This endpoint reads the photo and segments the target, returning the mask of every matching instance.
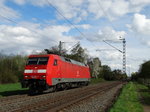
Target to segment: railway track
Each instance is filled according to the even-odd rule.
[[[27,94],[23,95],[15,95],[6,97],[0,98],[0,101],[1,103],[13,100],[14,99],[19,99],[25,97],[27,97]]]
[[[2,100],[4,101],[0,103],[0,112],[8,112],[6,111],[13,112],[41,112],[45,111],[50,112],[54,112],[62,110],[64,110],[69,107],[86,100],[94,96],[98,95],[103,94],[108,91],[112,88],[122,83],[120,82],[111,82],[107,83],[104,83],[90,86],[86,87],[69,90],[66,91],[62,91],[54,93],[44,94],[44,95],[21,97],[16,99],[10,100]]]
[[[47,112],[55,112],[62,111],[60,112],[65,111],[66,108],[67,110],[67,108],[80,103],[80,102],[85,101],[88,99],[97,95],[103,94],[109,90],[110,89],[116,86],[116,84],[113,84],[106,87],[98,88],[97,88],[93,91],[89,93],[84,95],[84,96],[77,99],[73,100],[69,102],[56,107],[48,110]]]

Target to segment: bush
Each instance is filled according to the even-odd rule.
[[[24,67],[25,63],[26,57],[25,57],[18,55],[16,56],[6,56],[2,58],[0,58],[0,84],[5,83],[13,83],[17,82],[22,79]]]

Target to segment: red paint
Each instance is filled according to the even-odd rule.
[[[24,75],[24,79],[45,79],[43,78],[44,74],[46,76],[45,78],[48,85],[51,86],[52,84],[52,78],[90,78],[90,76],[89,67],[87,66],[82,66],[68,62],[62,60],[60,56],[52,54],[47,54],[49,55],[30,55],[29,58],[36,57],[49,57],[47,65],[26,65],[25,70],[33,70],[33,72],[31,73],[24,73]],[[39,68],[40,69],[46,69],[46,73],[38,73]],[[54,60],[57,60],[57,66],[54,66]],[[27,77],[25,77],[25,76],[29,76]]]

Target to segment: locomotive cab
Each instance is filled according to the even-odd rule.
[[[27,61],[24,73],[24,79],[45,79],[46,76],[47,66],[49,58],[50,57],[29,57],[29,59]]]
[[[24,80],[22,82],[22,87],[25,88],[29,87],[29,90],[33,90],[44,91],[42,90],[46,89],[46,83],[47,69],[47,65],[49,60],[49,56],[29,56],[29,57],[26,64],[24,72]]]

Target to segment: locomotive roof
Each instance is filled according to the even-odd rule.
[[[52,55],[53,55],[55,54],[40,54],[38,55],[29,55],[29,57],[48,57]],[[58,56],[58,55],[54,55],[56,56]]]
[[[61,56],[60,58],[64,61],[72,63],[78,65],[82,66],[86,66],[86,64],[82,63],[78,61],[77,61],[67,58]]]
[[[61,56],[53,54],[43,54],[39,55],[31,55],[28,57],[47,57],[51,56],[60,57],[62,61],[68,62],[78,65],[83,66],[87,66],[87,65],[78,61],[76,61],[72,59],[71,59]]]

